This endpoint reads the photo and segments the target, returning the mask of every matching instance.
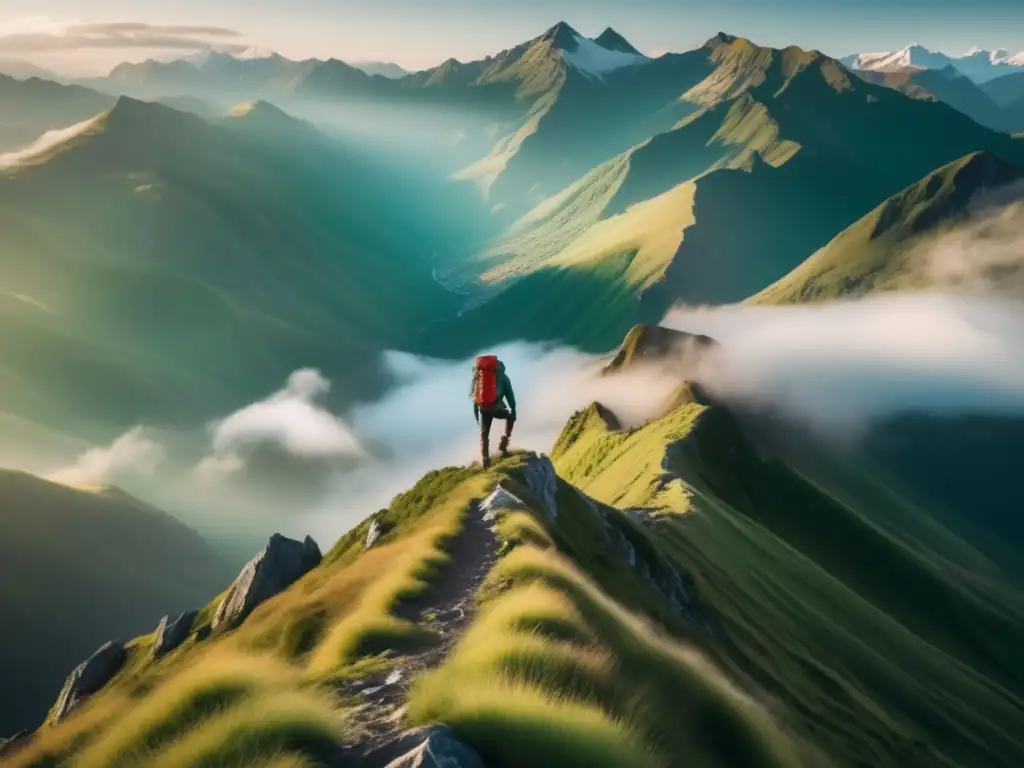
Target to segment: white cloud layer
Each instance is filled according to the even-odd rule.
[[[152,475],[165,456],[165,449],[145,427],[137,426],[117,438],[108,446],[91,448],[83,453],[73,464],[50,475],[49,480],[69,485],[80,486],[109,483],[130,475]]]
[[[855,438],[877,418],[913,411],[941,414],[1024,414],[1024,304],[1010,300],[922,293],[918,294],[884,294],[858,301],[779,307],[737,305],[717,308],[673,310],[662,323],[670,328],[706,334],[721,342],[721,348],[705,357],[693,375],[717,397],[761,408],[778,410],[802,419],[836,437]]]
[[[212,424],[211,431],[213,453],[201,462],[196,471],[206,475],[237,471],[243,468],[245,451],[262,443],[274,445],[296,456],[305,457],[362,456],[364,452],[357,438],[342,420],[317,404],[315,400],[330,390],[330,383],[316,369],[301,369],[291,374],[284,388],[262,401],[249,405]]]
[[[31,17],[0,24],[0,50],[9,55],[92,49],[156,49],[201,50],[213,47],[230,52],[240,52],[248,48],[246,44],[229,42],[242,37],[238,31],[222,27],[195,25],[157,25],[133,22],[90,23],[79,20],[57,19],[49,17]]]

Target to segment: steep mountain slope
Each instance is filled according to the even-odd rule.
[[[779,279],[884,199],[933,170],[973,150],[984,149],[1009,160],[1024,159],[1024,145],[981,126],[944,104],[916,100],[859,79],[825,56],[792,48],[777,52],[724,34],[707,42],[714,71],[685,94],[672,113],[686,115],[669,130],[608,161],[519,220],[502,239],[464,269],[444,277],[455,287],[474,283],[474,269],[484,283],[485,292],[464,308],[463,317],[479,329],[473,339],[477,347],[496,342],[495,332],[519,320],[533,338],[567,338],[596,352],[609,348],[634,322],[656,322],[673,302],[717,303],[741,300]],[[601,312],[592,299],[601,296]]]
[[[865,295],[872,292],[936,287],[953,288],[970,277],[983,278],[984,264],[978,264],[974,268],[946,270],[932,257],[929,246],[959,224],[970,214],[980,215],[985,195],[1024,179],[1024,167],[1008,163],[988,153],[975,153],[942,167],[883,203],[844,231],[789,274],[749,299],[754,303],[799,303]],[[1024,295],[1023,264],[991,264],[1000,277],[992,286],[1013,295]],[[1008,203],[996,195],[993,203]]]
[[[748,700],[683,640],[699,638],[701,629],[675,567],[666,562],[660,546],[619,512],[591,504],[552,474],[550,462],[530,455],[513,457],[489,472],[451,468],[428,474],[417,486],[343,538],[321,562],[289,589],[257,606],[240,624],[209,629],[219,598],[201,612],[183,645],[158,662],[150,659],[151,637],[129,643],[128,658],[114,679],[63,722],[21,743],[10,764],[26,765],[42,759],[54,765],[118,765],[141,753],[170,762],[198,752],[208,760],[241,760],[253,765],[282,752],[313,765],[384,765],[430,737],[433,750],[475,752],[489,765],[560,764],[659,766],[698,756],[707,765],[796,766],[803,764],[805,747],[792,742],[760,704]],[[404,725],[445,722],[450,730],[402,732]],[[224,739],[226,726],[239,735],[239,742]],[[182,722],[176,714],[193,702]],[[630,556],[616,546],[635,547]]]
[[[1024,126],[1014,122],[986,92],[953,66],[940,69],[908,69],[879,72],[867,70],[855,72],[867,81],[893,88],[913,98],[938,100],[963,113],[981,125],[998,131],[1011,132]]]
[[[162,615],[198,607],[223,585],[229,569],[199,536],[170,517],[114,489],[78,490],[12,471],[0,470],[0,556],[4,564],[4,585],[0,592],[0,607],[5,629],[0,638],[0,674],[4,681],[0,707],[0,733],[7,735],[40,723],[68,671],[112,636],[132,636],[153,628]]]
[[[716,407],[688,403],[639,431],[617,431],[591,409],[574,416],[552,453],[560,475],[600,501],[633,512],[682,563],[724,638],[716,655],[769,690],[800,723],[800,730],[840,765],[1012,765],[1024,750],[1014,733],[1021,725],[1022,667],[1007,651],[1023,630],[1021,592],[998,566],[961,538],[959,529],[946,527],[849,462],[829,459],[829,451],[802,445],[815,460],[794,461],[776,438],[755,450],[735,417]]]
[[[114,102],[111,97],[80,86],[62,85],[35,77],[23,81],[0,74],[0,110],[3,114],[3,120],[0,124],[0,151],[19,149],[47,131],[66,128],[82,121],[110,106]]]
[[[1023,98],[1024,98],[1024,72],[1016,72],[999,77],[983,84],[982,89],[998,106],[1005,107]]]
[[[485,472],[473,467],[435,471],[343,537],[317,566],[234,624],[211,626],[232,594],[221,595],[200,612],[180,648],[153,662],[149,636],[130,642],[122,669],[63,722],[19,743],[11,765],[121,765],[144,753],[171,764],[187,755],[260,764],[272,749],[313,765],[383,765],[428,743],[435,754],[485,760],[487,765],[671,766],[694,762],[715,766],[1015,766],[1023,752],[1024,667],[1014,650],[1024,638],[1024,596],[1003,571],[952,531],[859,468],[805,444],[813,463],[768,432],[751,441],[750,428],[722,407],[694,402],[681,381],[681,398],[650,424],[625,432],[598,403],[572,417],[548,458],[517,453]],[[665,329],[646,328],[629,335],[619,370],[688,342]]]
[[[377,386],[373,363],[380,348],[402,347],[417,329],[453,301],[431,280],[432,252],[457,245],[446,219],[433,214],[450,203],[441,186],[413,186],[408,176],[388,174],[387,167],[315,134],[309,126],[262,107],[230,120],[226,129],[161,106],[123,98],[74,137],[1,173],[0,182],[3,349],[3,397],[6,411],[105,444],[119,430],[141,421],[198,425],[263,396],[299,367],[317,365],[336,385],[341,402]]]

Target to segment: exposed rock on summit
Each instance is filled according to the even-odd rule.
[[[61,722],[85,698],[98,691],[111,680],[121,667],[126,657],[125,645],[120,641],[108,641],[102,646],[88,659],[73,670],[66,681],[51,715],[50,722],[54,724]]]
[[[245,565],[218,607],[211,628],[216,629],[224,625],[234,626],[243,621],[256,606],[284,590],[320,563],[322,555],[316,542],[308,536],[301,543],[278,534],[274,534],[270,539],[267,547]]]
[[[180,646],[188,636],[190,630],[199,611],[192,610],[182,613],[172,621],[169,615],[165,615],[160,621],[156,630],[152,654],[154,658],[159,658]]]

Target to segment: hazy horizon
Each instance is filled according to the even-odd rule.
[[[569,0],[542,3],[537,0],[505,5],[454,0],[418,4],[403,0],[382,0],[371,7],[323,0],[300,0],[286,5],[279,0],[260,0],[245,5],[233,0],[211,7],[194,0],[182,0],[173,11],[148,7],[134,0],[54,0],[45,3],[11,0],[0,14],[0,60],[20,60],[70,76],[104,75],[120,62],[176,58],[211,49],[240,52],[250,47],[270,49],[292,59],[310,58],[392,62],[412,71],[432,67],[452,57],[465,61],[480,59],[528,40],[563,19],[586,36],[595,36],[611,25],[648,56],[691,49],[721,30],[776,47],[796,45],[838,57],[856,52],[894,50],[915,42],[951,55],[961,55],[974,46],[990,49],[1024,50],[1024,5],[998,0],[978,0],[969,10],[949,0],[928,3],[923,0],[867,0],[855,8],[800,0],[784,0],[770,10],[748,0],[728,0],[709,9],[690,2],[670,3],[665,0],[642,0],[633,3]]]

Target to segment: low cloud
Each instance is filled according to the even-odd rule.
[[[292,529],[296,534],[308,532],[328,542],[376,510],[388,504],[394,495],[410,488],[425,472],[445,466],[466,465],[479,460],[479,433],[469,396],[474,357],[457,361],[429,359],[391,351],[384,356],[385,365],[400,382],[380,401],[356,408],[346,419],[363,444],[376,446],[378,450],[354,472],[338,474],[324,502],[294,520]],[[564,348],[516,341],[489,351],[504,361],[517,399],[517,418],[511,443],[512,448],[548,452],[570,416],[596,400],[602,402],[627,424],[637,424],[656,416],[680,381],[676,372],[649,365],[610,378],[598,375],[606,359]],[[495,421],[491,435],[491,451],[494,456],[505,422]]]
[[[774,307],[737,305],[717,308],[672,310],[662,322],[666,327],[709,335],[722,344],[703,358],[691,374],[715,397],[752,407],[780,411],[838,438],[857,439],[875,420],[898,413],[919,412],[942,414],[1024,414],[1024,303],[978,296],[923,294],[884,294],[857,301],[812,305]]]
[[[4,170],[15,166],[39,156],[60,145],[89,129],[99,118],[95,117],[66,128],[48,131],[27,146],[14,152],[0,153],[0,170]]]
[[[289,377],[284,388],[265,399],[245,407],[210,425],[212,452],[197,466],[197,472],[204,475],[236,472],[243,467],[246,452],[260,445],[271,445],[297,457],[317,458],[365,455],[358,440],[343,420],[318,405],[316,400],[330,390],[330,383],[316,369],[303,369],[295,372]]]
[[[229,42],[242,36],[237,30],[214,26],[190,25],[157,25],[134,22],[92,23],[35,17],[0,25],[0,49],[9,54],[24,54],[91,49],[153,49],[204,50],[214,47],[229,52],[240,52],[246,49],[246,44]]]
[[[974,199],[968,220],[955,228],[920,243],[909,255],[926,284],[943,288],[947,287],[973,293],[1024,296],[1024,217],[1024,183],[1016,183],[986,193]]]
[[[151,476],[165,457],[165,449],[146,428],[138,426],[121,435],[108,446],[91,448],[83,453],[73,464],[50,475],[48,479],[64,484],[78,486],[108,483],[134,475]]]

